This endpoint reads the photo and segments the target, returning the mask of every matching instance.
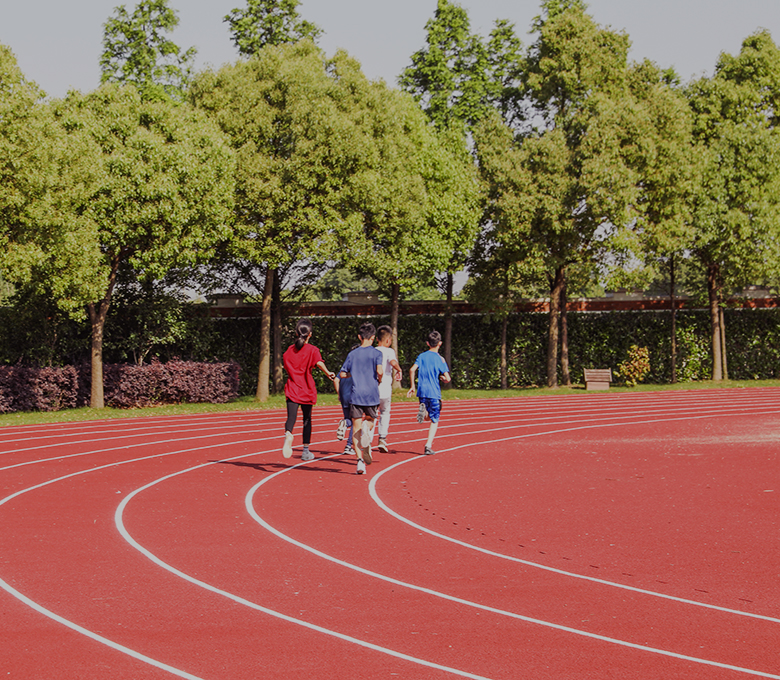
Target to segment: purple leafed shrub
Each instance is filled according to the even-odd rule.
[[[54,411],[75,407],[77,402],[78,386],[78,374],[73,366],[37,368],[24,366],[0,366],[0,412],[29,411]]]
[[[118,408],[129,408],[181,403],[225,403],[238,397],[239,373],[240,369],[237,363],[202,363],[174,360],[164,364],[156,362],[146,365],[104,364],[104,400],[106,405]],[[52,411],[90,405],[91,371],[88,363],[78,367],[68,366],[60,368],[38,368],[23,366],[0,366],[0,413],[20,411]]]
[[[133,408],[165,404],[190,403],[225,403],[238,397],[239,366],[235,363],[207,363],[172,360],[164,364],[154,361],[150,364],[138,365],[111,364],[104,366],[104,392],[106,405],[118,408]]]

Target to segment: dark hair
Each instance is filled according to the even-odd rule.
[[[427,343],[430,347],[434,347],[438,345],[438,344],[442,342],[442,338],[440,332],[433,330],[428,333],[427,339]]]
[[[377,330],[377,340],[381,342],[388,336],[392,336],[392,328],[387,325],[381,325]]]
[[[376,328],[372,323],[368,322],[360,326],[359,335],[364,341],[376,335]]]
[[[296,333],[295,346],[298,351],[304,346],[307,338],[312,334],[312,323],[307,319],[300,319],[296,326]]]

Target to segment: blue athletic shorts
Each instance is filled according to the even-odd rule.
[[[423,397],[419,397],[419,401],[425,405],[428,415],[430,421],[434,423],[438,423],[440,416],[442,403],[440,399]]]

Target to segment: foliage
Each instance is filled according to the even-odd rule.
[[[615,376],[623,378],[623,382],[629,387],[633,387],[642,382],[650,371],[650,359],[649,352],[647,347],[640,347],[634,344],[628,349],[628,358],[619,364],[615,372]]]
[[[160,404],[197,403],[225,403],[238,397],[239,367],[234,363],[210,364],[173,360],[164,364],[157,362],[144,365],[107,365],[106,404],[116,408],[137,408]],[[82,374],[82,379],[87,381],[88,375]]]
[[[247,7],[243,9],[233,9],[223,20],[229,24],[233,42],[241,55],[247,57],[255,55],[266,45],[280,45],[286,43],[293,43],[305,38],[316,41],[322,32],[316,25],[300,18],[297,9],[300,0],[247,0]]]
[[[426,46],[412,55],[410,64],[399,77],[401,87],[412,94],[431,121],[441,130],[473,125],[483,117],[492,106],[498,106],[509,115],[510,102],[519,95],[517,84],[521,67],[521,45],[514,32],[513,26],[505,21],[498,21],[485,44],[478,35],[471,34],[469,17],[465,9],[450,0],[439,0],[434,15],[426,24]]]
[[[62,368],[37,368],[26,366],[0,366],[0,413],[19,411],[53,411],[76,407],[77,400],[78,375],[75,368],[71,366]]]
[[[177,12],[168,6],[168,0],[141,0],[131,15],[124,6],[115,7],[114,15],[104,24],[103,50],[100,61],[101,73],[101,83],[133,83],[145,99],[156,100],[171,98],[180,102],[184,99],[187,86],[191,76],[192,64],[197,50],[193,47],[183,51],[164,35],[174,30],[179,22]]]
[[[103,329],[119,267],[126,262],[144,280],[160,278],[173,267],[194,264],[209,256],[216,240],[225,237],[231,217],[234,159],[218,130],[199,113],[184,105],[143,100],[133,86],[106,85],[87,95],[71,92],[66,99],[53,102],[50,108],[61,137],[59,154],[47,169],[52,187],[37,203],[40,218],[9,239],[5,253],[7,278],[15,283],[29,283],[65,311],[79,317],[87,307],[93,330],[93,361],[101,362]],[[95,393],[93,405],[100,408],[103,393]]]

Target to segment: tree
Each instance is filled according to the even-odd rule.
[[[448,135],[451,144],[465,147],[468,131],[495,103],[508,103],[518,70],[520,45],[511,26],[506,22],[498,22],[487,47],[478,36],[471,33],[468,14],[462,7],[448,0],[439,0],[434,16],[426,23],[426,46],[411,56],[412,64],[403,71],[398,80],[402,88],[411,93],[440,134]],[[449,366],[451,362],[453,275],[463,266],[478,230],[478,218],[475,213],[475,219],[467,223],[462,223],[454,233],[457,238],[450,261],[446,264],[443,288],[447,299],[443,353]]]
[[[77,316],[87,311],[91,325],[92,388],[91,403],[94,408],[103,408],[102,352],[104,326],[121,265],[132,266],[141,280],[161,279],[172,267],[195,263],[207,256],[216,239],[225,237],[231,215],[233,191],[233,157],[218,130],[190,107],[162,102],[144,101],[133,86],[105,85],[91,94],[70,93],[65,99],[51,103],[52,115],[62,131],[65,145],[52,174],[60,179],[40,201],[42,217],[28,228],[25,235],[8,243],[9,261],[19,261],[19,254],[34,251],[29,277],[47,289],[60,307]],[[17,279],[27,272],[18,265],[12,269]]]
[[[247,0],[247,7],[243,9],[233,9],[223,20],[229,24],[234,43],[240,55],[246,57],[254,55],[267,45],[278,45],[295,42],[307,38],[315,42],[322,32],[316,25],[300,18],[297,9],[300,0]]]
[[[691,219],[691,202],[695,194],[696,154],[692,146],[692,117],[674,72],[661,70],[651,62],[645,61],[632,67],[629,74],[629,87],[637,108],[635,137],[642,139],[632,163],[641,179],[637,200],[632,207],[630,222],[618,227],[610,242],[614,272],[611,278],[612,286],[639,287],[647,288],[652,282],[661,287],[670,300],[671,316],[670,340],[672,382],[676,382],[677,289],[680,285],[680,270],[693,238]]]
[[[145,99],[163,99],[170,98],[180,101],[184,99],[187,86],[191,76],[192,65],[196,52],[194,47],[184,51],[164,35],[174,30],[179,22],[177,12],[168,6],[168,0],[141,0],[131,16],[124,6],[115,7],[113,16],[109,18],[104,26],[103,49],[100,61],[101,71],[101,83],[133,83]]]
[[[780,253],[780,131],[778,127],[780,99],[780,52],[767,31],[760,31],[744,41],[739,55],[735,57],[725,54],[719,59],[714,76],[694,81],[686,91],[693,115],[693,131],[695,147],[699,155],[698,183],[692,201],[694,237],[691,252],[705,273],[711,320],[712,355],[712,380],[725,378],[725,332],[722,322],[723,291],[777,276]]]
[[[266,401],[269,391],[271,308],[275,270],[299,261],[321,262],[335,259],[339,250],[339,233],[355,228],[362,221],[349,194],[350,179],[363,167],[370,155],[366,142],[368,129],[353,111],[354,100],[344,75],[360,69],[344,55],[337,55],[335,64],[327,63],[321,51],[309,40],[262,48],[252,59],[223,67],[217,72],[205,72],[195,80],[192,90],[194,103],[209,114],[229,137],[237,155],[235,230],[227,247],[232,258],[262,267],[266,277],[263,286],[261,335],[257,398]]]
[[[34,220],[35,199],[45,195],[49,179],[48,170],[52,162],[51,157],[57,140],[53,139],[55,129],[46,116],[42,103],[44,94],[35,83],[27,80],[19,68],[14,55],[8,47],[0,44],[0,245],[4,254],[8,254],[5,247],[10,241],[23,242],[27,228]],[[23,280],[23,275],[16,279]]]
[[[460,133],[438,134],[430,126],[410,97],[387,88],[380,82],[371,85],[376,101],[369,108],[377,119],[374,125],[381,133],[374,136],[375,159],[367,174],[359,177],[355,184],[359,192],[356,206],[363,215],[362,233],[352,235],[345,249],[351,256],[353,270],[376,281],[390,296],[394,347],[397,352],[397,326],[400,296],[423,284],[432,284],[434,273],[448,268],[456,252],[469,249],[481,212],[479,187],[472,159],[466,151]]]
[[[547,360],[547,385],[557,386],[562,297],[565,291],[567,270],[573,263],[594,263],[614,226],[627,222],[629,206],[636,201],[639,178],[632,165],[639,141],[633,134],[637,112],[627,88],[627,36],[596,26],[580,0],[546,0],[534,27],[538,37],[528,50],[524,75],[525,101],[520,104],[528,109],[525,125],[514,133],[495,119],[487,119],[474,135],[482,174],[490,188],[491,212],[497,224],[496,236],[506,246],[537,260],[530,270],[545,270],[550,293]]]

